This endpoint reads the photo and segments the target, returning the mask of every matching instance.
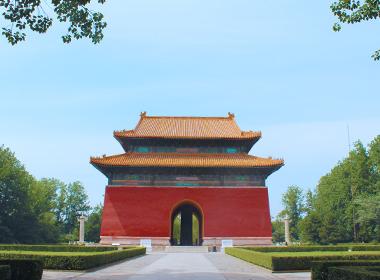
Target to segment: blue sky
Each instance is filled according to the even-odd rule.
[[[99,8],[104,12],[108,25],[103,43],[94,46],[87,39],[64,46],[60,38],[65,26],[56,23],[46,35],[29,34],[27,41],[11,48],[2,37],[0,44],[0,143],[12,149],[30,172],[37,177],[55,177],[67,182],[78,180],[85,183],[92,205],[102,201],[106,178],[89,164],[89,156],[123,152],[112,134],[113,130],[133,128],[141,111],[147,111],[149,115],[181,115],[224,116],[233,111],[242,130],[261,130],[264,136],[252,149],[252,154],[285,158],[286,165],[268,179],[272,216],[281,211],[281,195],[289,185],[296,184],[306,189],[315,187],[319,179],[347,154],[347,123],[350,127],[352,140],[360,139],[366,144],[380,132],[379,87],[380,64],[373,61],[369,56],[380,46],[379,23],[367,23],[343,27],[342,33],[333,33],[331,27],[334,21],[329,9],[330,1],[215,1],[140,1],[109,1]]]

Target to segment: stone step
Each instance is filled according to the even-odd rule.
[[[207,253],[208,251],[208,246],[166,246],[165,248],[165,252],[172,253]]]

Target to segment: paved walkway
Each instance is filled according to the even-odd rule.
[[[88,272],[68,272],[44,271],[42,280],[88,280],[92,279],[117,280],[170,280],[179,279],[188,280],[192,279],[197,280],[264,280],[268,279],[289,280],[310,280],[310,273],[291,273],[273,274],[269,271],[230,256],[220,253],[153,253],[148,255],[130,260],[121,262],[104,268]]]

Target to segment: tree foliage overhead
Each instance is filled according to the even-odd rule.
[[[331,10],[338,19],[340,23],[335,23],[333,27],[333,31],[341,31],[341,23],[349,24],[353,24],[358,23],[364,21],[375,20],[379,19],[380,15],[380,0],[338,0],[331,5]],[[375,60],[380,60],[380,49],[375,51],[372,57]]]
[[[104,4],[106,0],[52,0],[49,2],[38,0],[0,0],[0,12],[5,21],[5,26],[2,27],[2,35],[4,35],[10,44],[14,45],[26,39],[26,31],[28,30],[40,33],[45,33],[51,26],[53,22],[53,13],[57,21],[68,23],[67,33],[62,36],[63,42],[68,43],[75,39],[87,38],[91,39],[94,44],[99,43],[103,38],[103,30],[106,26],[103,14],[99,12],[92,11],[89,7],[91,3],[96,2]]]

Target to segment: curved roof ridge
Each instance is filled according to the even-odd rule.
[[[114,136],[124,138],[132,137],[145,138],[175,138],[179,139],[183,138],[206,139],[252,139],[261,137],[261,132],[246,131],[242,131],[236,122],[234,114],[228,113],[228,117],[217,117],[167,116],[147,116],[146,112],[142,112],[139,121],[134,130],[128,130],[114,131]]]
[[[232,113],[228,112],[228,115],[224,117],[222,116],[166,116],[152,115],[148,116],[146,111],[140,113],[140,117],[143,118],[165,118],[184,119],[221,119],[225,120],[232,119],[236,116]]]
[[[141,118],[162,118],[179,119],[216,119],[227,120],[231,119],[229,117],[213,116],[144,116]]]

